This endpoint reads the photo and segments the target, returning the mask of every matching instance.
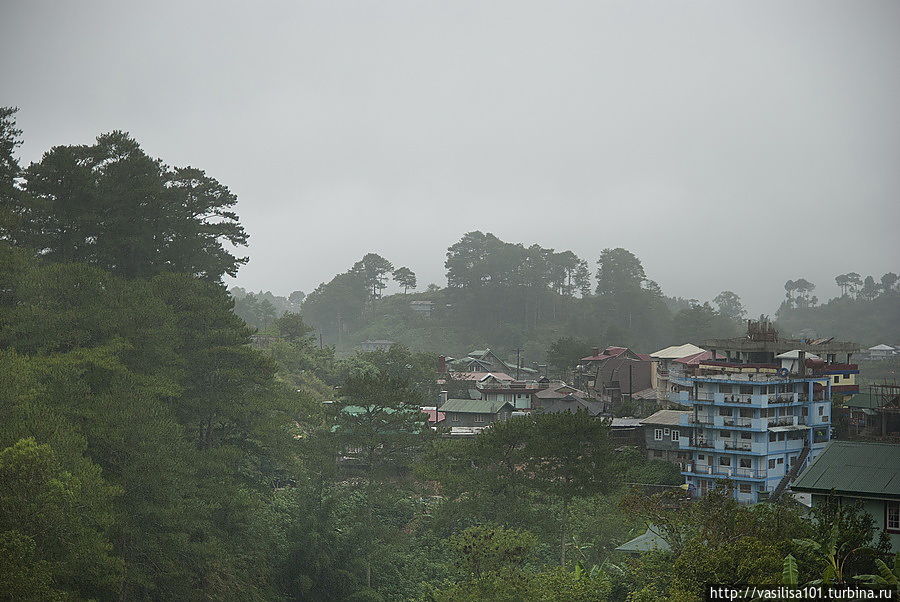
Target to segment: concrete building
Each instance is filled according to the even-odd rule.
[[[666,347],[648,355],[654,364],[654,381],[657,391],[657,398],[664,406],[672,393],[688,386],[684,383],[680,384],[674,383],[670,384],[670,372],[673,367],[673,361],[702,354],[705,350],[690,343],[681,345]]]
[[[681,442],[682,420],[691,416],[692,412],[669,410],[661,410],[639,421],[644,429],[644,445],[648,459],[663,460],[677,465],[684,470],[689,464],[691,460],[691,451],[681,449]]]
[[[839,354],[849,360],[858,348],[857,344],[825,340],[815,341],[779,340],[777,333],[768,323],[749,323],[747,337],[710,341],[704,344],[712,352],[711,359],[700,363],[693,375],[685,378],[691,389],[669,392],[670,401],[692,407],[691,415],[681,417],[680,447],[691,452],[691,460],[683,472],[688,486],[695,495],[701,495],[727,478],[736,484],[734,495],[739,501],[753,503],[763,499],[779,496],[809,460],[818,456],[831,438],[832,398],[832,380],[808,371],[805,354],[813,352],[828,359],[823,364],[834,363]],[[797,350],[797,361],[793,372],[775,357],[791,350]]]
[[[879,527],[889,535],[894,552],[900,552],[900,445],[851,441],[833,441],[799,476],[791,488],[795,492],[811,494],[813,506],[822,504],[832,495],[838,502],[862,500],[864,510],[872,516]]]

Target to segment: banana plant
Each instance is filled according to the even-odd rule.
[[[799,577],[796,560],[794,556],[789,553],[784,559],[782,578],[782,584],[790,586],[797,586]]]
[[[880,559],[875,559],[875,564],[878,571],[878,575],[859,575],[853,578],[871,585],[878,585],[893,586],[896,590],[900,585],[900,553],[894,555],[893,567],[889,567],[885,562]]]
[[[837,525],[831,530],[828,541],[824,544],[810,539],[793,539],[794,544],[801,548],[812,551],[822,556],[826,562],[826,566],[821,578],[810,581],[809,585],[845,583],[844,567],[846,563],[860,548],[844,551],[842,546],[836,545],[839,539]]]

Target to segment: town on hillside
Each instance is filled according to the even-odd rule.
[[[526,367],[521,357],[506,361],[489,349],[473,350],[464,357],[439,356],[436,369],[439,394],[432,405],[422,407],[429,425],[443,437],[474,437],[501,421],[537,413],[581,412],[606,423],[618,444],[638,447],[647,458],[675,464],[683,477],[686,496],[696,498],[724,485],[738,502],[750,504],[792,496],[808,506],[834,495],[847,500],[860,500],[882,530],[888,533],[895,549],[900,549],[900,384],[893,381],[859,387],[856,357],[885,358],[886,344],[862,351],[856,343],[829,338],[801,339],[782,337],[766,318],[756,321],[748,320],[745,336],[680,344],[644,354],[622,346],[596,347],[573,367],[570,379],[547,378],[546,366]],[[379,341],[385,351],[392,342]]]

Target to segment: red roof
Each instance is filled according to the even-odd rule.
[[[424,409],[423,407],[422,412],[428,416],[427,421],[430,423],[440,422],[445,420],[445,412],[440,412],[435,409]]]

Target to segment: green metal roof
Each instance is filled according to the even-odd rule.
[[[504,405],[510,405],[509,402],[481,400],[463,399],[449,399],[441,405],[438,411],[443,412],[468,413],[485,413],[496,414]]]
[[[869,393],[859,393],[854,395],[848,400],[844,401],[844,406],[852,408],[874,409],[882,406],[882,400],[881,396],[873,395]]]
[[[657,550],[662,551],[669,551],[671,546],[654,530],[654,526],[650,525],[645,533],[615,548],[618,551],[636,554]]]
[[[832,441],[821,454],[801,474],[791,486],[792,490],[809,492],[824,493],[831,491],[855,494],[864,497],[881,497],[900,498],[900,445],[884,443],[873,443],[850,441]]]

